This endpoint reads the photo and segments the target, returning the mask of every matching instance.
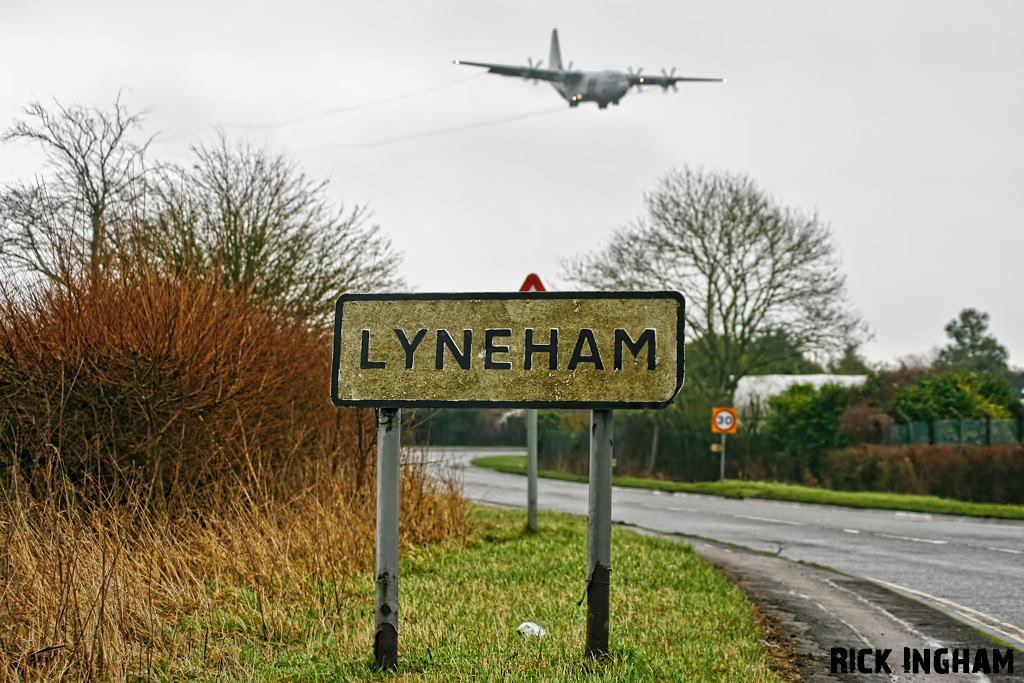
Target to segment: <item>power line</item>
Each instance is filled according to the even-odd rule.
[[[560,106],[552,108],[490,120],[441,129],[408,134],[380,140],[368,143],[333,143],[301,149],[296,153],[302,153],[330,149],[365,149],[379,147],[407,140],[446,135],[472,129],[490,126],[549,114],[560,111],[568,111],[568,107]]]
[[[377,100],[354,105],[333,108],[316,113],[308,114],[277,122],[262,124],[228,123],[214,124],[199,127],[171,136],[161,137],[154,141],[158,143],[169,142],[192,136],[212,128],[234,128],[244,130],[267,130],[284,127],[292,124],[342,113],[367,109],[398,101],[413,98],[434,91],[456,86],[484,75],[485,71],[470,76],[405,93]]]
[[[415,91],[357,105],[333,108],[319,113],[304,115],[276,123],[264,124],[250,124],[232,123],[222,124],[223,127],[237,128],[249,130],[261,130],[277,128],[308,120],[345,112],[361,110],[411,98],[430,92],[454,86],[479,77],[487,73],[483,72],[468,77],[428,87]]]

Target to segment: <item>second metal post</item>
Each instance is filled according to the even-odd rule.
[[[587,599],[588,608],[586,644],[586,655],[596,658],[608,653],[609,633],[610,553],[613,436],[613,410],[592,410],[589,479]]]
[[[538,440],[537,427],[538,413],[537,409],[527,409],[527,440],[528,452],[527,456],[528,492],[528,530],[537,531],[537,476]]]
[[[722,432],[721,437],[720,467],[720,480],[725,480],[725,470],[726,448],[726,433]]]

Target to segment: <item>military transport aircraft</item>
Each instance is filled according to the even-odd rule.
[[[571,61],[567,68],[562,66],[557,29],[553,29],[552,34],[548,68],[542,68],[542,61],[534,63],[528,58],[528,66],[514,66],[454,60],[455,64],[486,67],[489,73],[518,77],[533,81],[542,80],[549,81],[571,107],[576,107],[580,102],[595,101],[602,110],[610,103],[618,106],[620,99],[634,86],[640,91],[643,86],[660,86],[666,91],[670,86],[675,92],[677,82],[725,82],[720,78],[674,77],[675,67],[669,73],[662,69],[662,76],[644,76],[640,67],[634,74],[631,67],[627,73],[612,70],[598,71],[585,71],[573,70]]]

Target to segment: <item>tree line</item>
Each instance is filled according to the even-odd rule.
[[[330,315],[339,292],[390,289],[399,285],[400,256],[363,205],[347,208],[335,198],[328,182],[311,179],[299,166],[282,155],[218,131],[213,140],[192,145],[184,164],[156,160],[151,153],[152,136],[144,136],[145,112],[131,111],[119,97],[109,109],[31,102],[3,135],[3,141],[38,143],[46,159],[45,174],[8,185],[0,191],[0,256],[5,269],[65,286],[84,281],[95,282],[145,261],[181,278],[216,278],[226,287],[253,300],[285,308],[300,317],[325,321]]]
[[[667,173],[646,196],[641,217],[613,231],[603,248],[563,260],[561,276],[581,288],[604,290],[678,290],[686,297],[686,385],[670,409],[628,418],[667,428],[704,432],[712,405],[730,405],[739,381],[749,375],[831,373],[870,375],[869,386],[888,387],[877,400],[857,402],[847,390],[796,388],[773,400],[770,427],[777,452],[792,452],[785,433],[809,429],[794,416],[816,402],[833,405],[822,414],[840,413],[830,428],[814,427],[816,441],[837,445],[831,438],[876,440],[882,424],[932,415],[1013,415],[1020,408],[1006,388],[1008,353],[987,331],[988,314],[968,308],[945,328],[951,341],[926,367],[886,371],[871,367],[858,353],[870,330],[850,301],[831,229],[817,213],[789,208],[744,175],[685,167]],[[287,157],[218,131],[212,140],[192,145],[186,162],[170,163],[154,158],[144,128],[146,112],[131,110],[118,98],[110,109],[31,102],[3,135],[4,142],[36,142],[46,157],[46,171],[38,177],[9,184],[0,191],[0,262],[14,283],[28,281],[69,290],[100,282],[143,264],[179,281],[214,282],[243,298],[325,329],[339,292],[401,289],[400,256],[363,206],[344,207],[326,181],[314,180]]]

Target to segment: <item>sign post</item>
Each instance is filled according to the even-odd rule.
[[[528,530],[532,532],[537,530],[538,468],[538,410],[530,407],[527,411],[527,485],[527,505],[528,517],[527,524]]]
[[[608,652],[611,553],[610,549],[613,410],[620,408],[658,409],[669,405],[683,384],[684,300],[677,292],[592,292],[558,293],[537,291],[508,294],[484,293],[438,294],[345,294],[338,299],[335,320],[331,396],[334,405],[378,408],[378,493],[374,660],[379,669],[395,669],[398,659],[398,568],[400,409],[404,407],[569,408],[592,410],[586,591],[588,602],[586,654],[596,658]],[[528,494],[528,505],[536,510],[536,488]],[[536,422],[532,419],[531,438],[535,444]]]
[[[720,458],[720,480],[725,480],[726,434],[730,433],[735,434],[737,429],[737,414],[735,408],[715,407],[712,412],[712,433],[721,433]]]
[[[611,557],[610,535],[611,531],[612,458],[613,454],[613,410],[593,410],[591,414],[591,428],[589,482],[587,579],[586,590],[588,608],[585,655],[596,658],[607,654],[609,638],[609,608]]]
[[[379,670],[392,670],[397,667],[398,647],[399,512],[401,410],[392,408],[381,408],[378,412],[377,524],[376,535],[376,571],[374,657],[375,665]]]
[[[536,408],[528,408],[526,424],[527,430],[527,507],[528,515],[527,526],[529,531],[537,531],[538,465],[538,436],[537,429],[538,413]],[[532,273],[526,277],[519,291],[524,292],[546,291],[538,276]]]

